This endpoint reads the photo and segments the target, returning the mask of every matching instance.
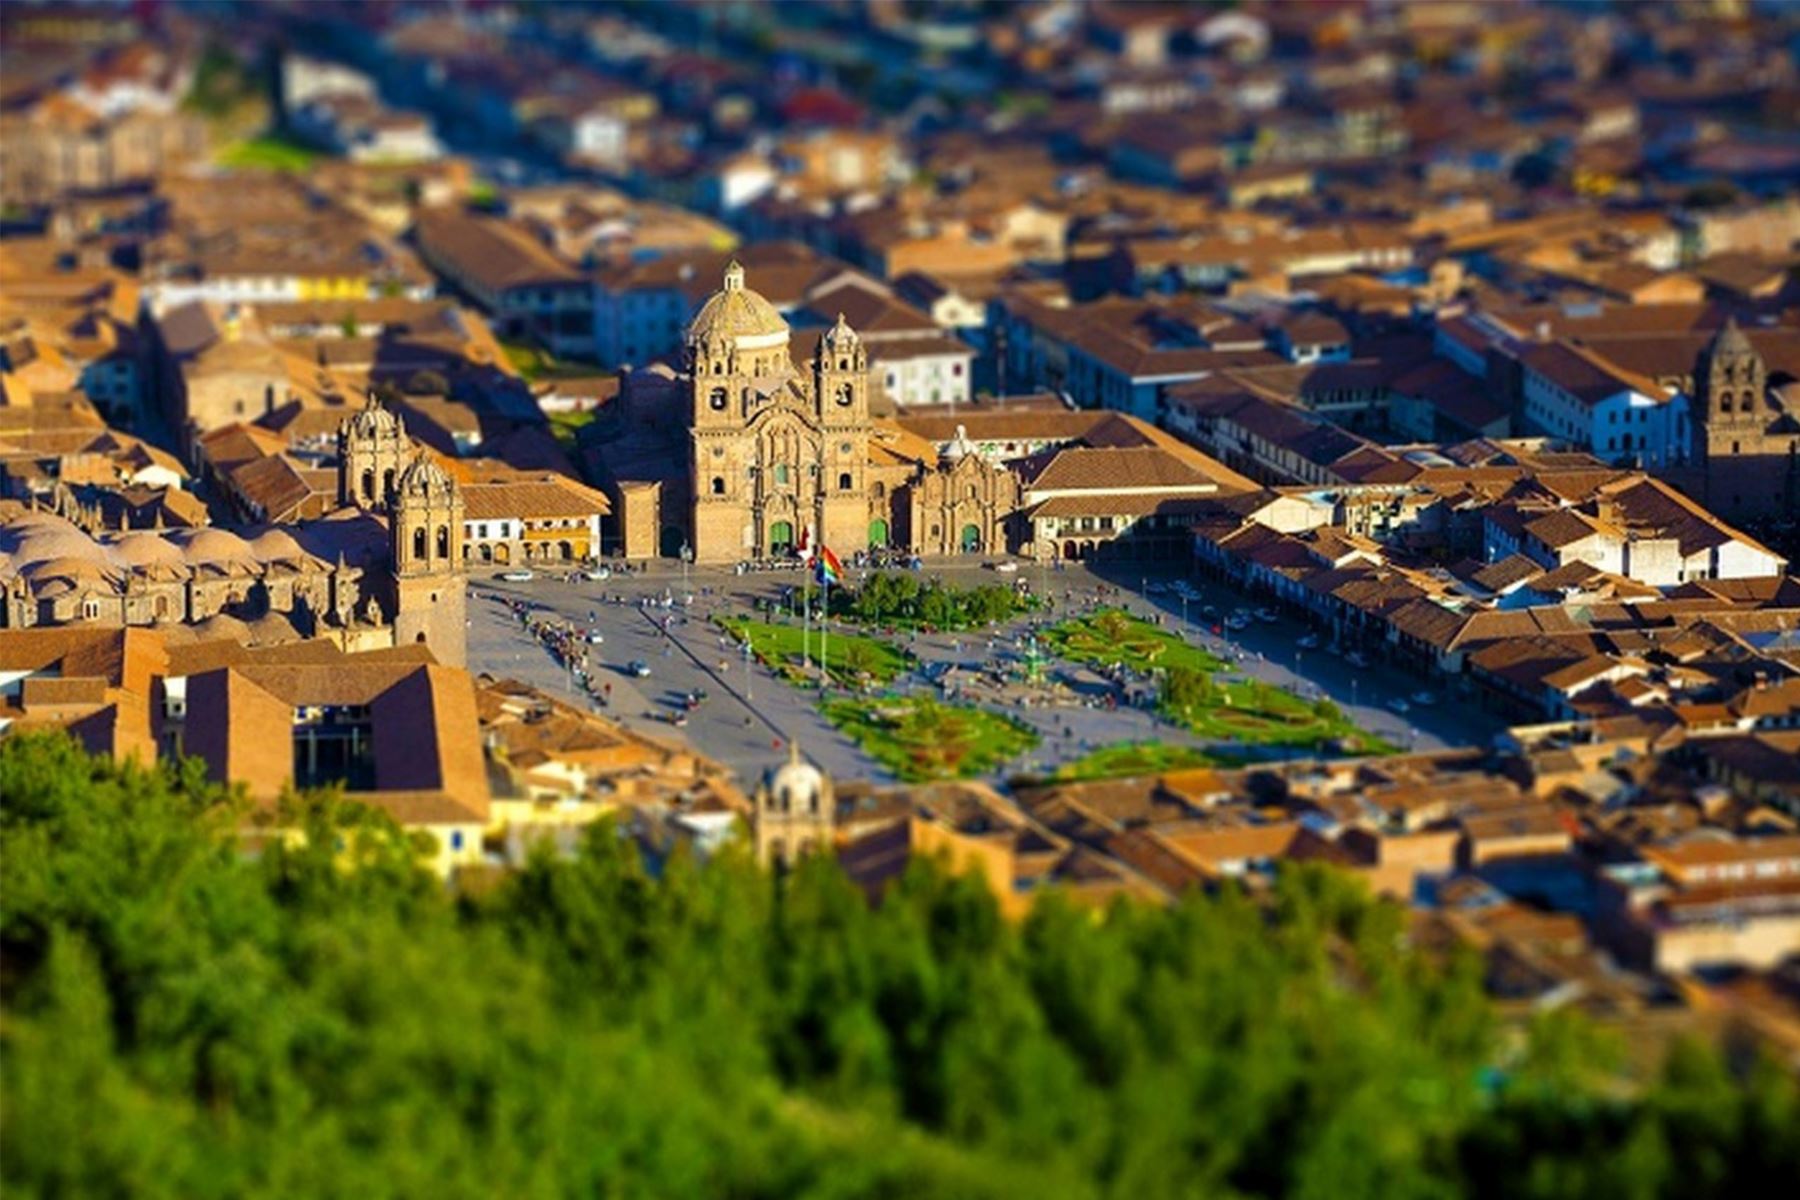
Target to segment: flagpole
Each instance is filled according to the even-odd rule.
[[[821,552],[817,560],[820,565],[821,599],[821,668],[820,685],[822,693],[828,686],[828,652],[827,648],[829,609],[829,594],[830,574],[829,565],[822,552],[824,548],[821,542]]]

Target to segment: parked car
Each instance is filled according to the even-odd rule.
[[[1309,650],[1315,650],[1321,646],[1322,640],[1317,633],[1307,633],[1298,638],[1296,644],[1300,649]]]
[[[1016,573],[1019,568],[1017,563],[1012,561],[1000,561],[984,564],[987,568],[1003,574],[1009,574]]]
[[[651,671],[649,664],[641,660],[633,660],[627,665],[626,670],[628,674],[640,678],[650,677]]]
[[[588,644],[598,645],[604,642],[603,634],[597,630],[590,630],[586,635],[586,640]]]
[[[588,581],[603,581],[612,578],[612,572],[609,567],[602,566],[583,570],[575,572],[577,578]]]
[[[1346,656],[1346,661],[1351,665],[1360,669],[1367,668],[1369,664],[1367,658],[1359,651],[1351,651]]]
[[[1405,714],[1410,711],[1410,704],[1404,697],[1394,697],[1387,702],[1387,707],[1392,711],[1398,714]]]
[[[1267,623],[1273,623],[1279,620],[1278,614],[1273,609],[1266,607],[1259,607],[1254,614],[1257,620]]]
[[[1435,694],[1428,690],[1422,689],[1413,693],[1411,700],[1413,704],[1423,707],[1430,707],[1438,704],[1438,699]]]
[[[498,573],[498,578],[503,581],[514,582],[528,582],[534,579],[535,575],[532,571],[524,569],[512,569]]]

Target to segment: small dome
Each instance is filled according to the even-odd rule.
[[[398,416],[384,406],[375,393],[371,392],[367,394],[364,407],[346,419],[341,429],[348,435],[359,438],[382,438],[397,437],[403,434],[403,424]]]
[[[250,546],[256,558],[264,563],[282,560],[306,560],[309,556],[291,534],[281,528],[270,528],[251,540]]]
[[[47,513],[35,513],[24,516],[0,530],[0,549],[22,568],[34,563],[63,558],[80,559],[95,563],[105,563],[108,558],[106,549],[85,532],[67,520]]]
[[[448,495],[454,491],[455,485],[449,475],[428,455],[421,454],[403,471],[397,484],[397,491],[402,495],[425,496],[430,497]]]
[[[745,287],[743,267],[734,261],[726,269],[723,288],[704,303],[687,328],[687,341],[690,346],[709,341],[787,337],[790,327],[772,304],[760,294]]]
[[[977,447],[967,436],[965,426],[958,424],[954,437],[941,453],[940,458],[946,462],[956,462],[977,453]]]
[[[86,580],[103,581],[112,577],[116,571],[106,565],[83,557],[59,557],[35,562],[22,572],[29,579],[35,583],[52,579]]]
[[[860,338],[849,325],[844,314],[840,311],[835,323],[824,335],[820,344],[822,348],[835,352],[852,350],[860,344]]]
[[[801,758],[797,745],[790,740],[788,761],[769,773],[765,783],[768,794],[780,808],[796,811],[815,807],[826,794],[826,778],[818,768]]]
[[[188,538],[183,546],[183,555],[189,564],[218,564],[255,559],[254,555],[248,543],[233,533],[217,528],[204,528]]]
[[[128,534],[110,546],[112,561],[122,566],[137,568],[143,568],[161,565],[181,565],[184,561],[183,551],[158,533],[143,531]]]

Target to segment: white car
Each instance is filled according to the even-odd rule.
[[[1409,711],[1411,706],[1405,698],[1401,697],[1395,697],[1387,702],[1387,707],[1395,713],[1404,715]]]
[[[990,568],[998,573],[1007,574],[1016,573],[1019,568],[1017,562],[1007,561],[1001,561],[995,563],[989,564]]]
[[[1321,638],[1315,633],[1309,633],[1300,637],[1296,643],[1299,648],[1305,650],[1311,650],[1319,648],[1321,644]]]
[[[1433,707],[1439,702],[1435,694],[1427,690],[1420,690],[1413,693],[1411,700],[1413,704],[1422,707]]]
[[[602,566],[575,572],[578,578],[588,581],[603,581],[611,578],[612,572],[609,567]]]
[[[604,640],[603,634],[597,630],[591,630],[586,635],[586,642],[589,644],[602,644]]]
[[[650,677],[651,669],[647,663],[641,660],[633,660],[626,668],[628,674],[640,678]]]
[[[529,582],[535,578],[533,571],[522,569],[514,569],[500,572],[497,578],[509,582]]]

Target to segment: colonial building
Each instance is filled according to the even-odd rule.
[[[1702,473],[1700,497],[1712,511],[1735,518],[1791,514],[1800,509],[1800,422],[1780,393],[1769,388],[1767,364],[1734,321],[1728,321],[1699,355],[1694,377],[1693,457]]]
[[[870,414],[868,347],[842,316],[820,337],[805,369],[793,363],[789,325],[771,302],[746,286],[741,266],[732,263],[721,289],[702,306],[686,332],[685,372],[659,365],[632,372],[595,445],[611,511],[614,548],[631,559],[690,553],[696,561],[715,563],[778,557],[822,541],[841,553],[867,548],[896,548],[923,555],[1085,556],[1106,542],[1118,554],[1186,553],[1183,520],[1196,498],[1252,490],[1253,483],[1150,424],[1125,414],[1025,407],[965,414],[967,421],[915,412],[889,419]]]
[[[17,504],[0,519],[0,627],[19,628],[59,625],[197,627],[197,632],[258,644],[326,636],[348,650],[424,642],[439,662],[459,666],[465,659],[464,506],[460,486],[428,456],[411,448],[398,417],[373,401],[345,421],[339,435],[338,494],[346,502],[317,520],[239,532],[223,528],[139,529],[116,536],[95,536],[60,516]]]
[[[745,287],[743,268],[734,262],[726,270],[723,289],[708,300],[690,324],[686,338],[693,507],[691,549],[696,562],[718,562],[788,553],[808,535],[845,547],[865,544],[870,523],[868,382],[866,354],[859,339],[842,319],[821,338],[807,372],[797,369],[789,356],[789,325],[766,299]]]

